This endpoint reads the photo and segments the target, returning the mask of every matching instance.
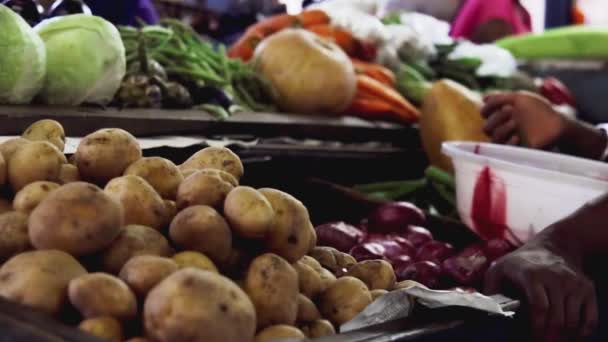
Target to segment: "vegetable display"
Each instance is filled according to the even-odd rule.
[[[0,103],[15,104],[28,104],[42,88],[46,71],[46,52],[42,41],[25,20],[5,6],[0,4],[0,48],[2,52],[0,56]]]
[[[111,101],[119,87],[126,71],[125,49],[119,33],[114,25],[99,17],[81,14],[77,14],[45,20],[36,26],[35,30],[40,36],[44,42],[47,56],[46,63],[47,72],[44,85],[39,95],[40,100],[45,104],[58,105],[78,105],[85,103],[105,105]]]

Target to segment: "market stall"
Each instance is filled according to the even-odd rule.
[[[532,91],[563,111],[575,116],[578,104],[567,87],[531,62],[522,68],[517,59],[546,59],[537,45],[557,37],[566,41],[579,41],[589,34],[602,36],[603,32],[569,30],[481,45],[449,37],[449,24],[418,13],[383,13],[329,1],[295,15],[283,14],[265,18],[250,27],[234,45],[226,47],[201,37],[184,22],[166,18],[159,25],[116,26],[94,15],[57,16],[31,27],[14,12],[0,4],[0,46],[10,52],[0,58],[0,278],[0,329],[8,340],[64,341],[269,341],[287,339],[329,341],[442,341],[449,339],[473,341],[512,341],[529,334],[521,298],[482,295],[483,277],[490,264],[515,249],[540,229],[581,205],[596,192],[587,192],[559,207],[565,212],[553,213],[511,188],[510,177],[553,186],[557,192],[580,178],[604,190],[598,176],[607,170],[590,162],[580,170],[571,168],[572,160],[533,151],[517,151],[489,144],[481,114],[483,95],[498,91]],[[581,51],[553,49],[553,56],[564,59],[577,53],[600,59],[605,49],[589,46]],[[555,158],[547,170],[526,169],[526,165],[543,158]],[[554,205],[559,199],[548,196],[543,202]],[[517,221],[512,218],[513,207],[521,209]],[[555,172],[563,172],[559,182],[552,184]]]

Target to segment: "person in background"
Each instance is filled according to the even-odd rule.
[[[535,341],[577,341],[593,333],[599,322],[598,307],[603,307],[600,303],[606,303],[605,292],[596,292],[596,288],[605,289],[606,277],[602,262],[608,250],[608,194],[588,204],[572,215],[548,227],[521,248],[497,261],[487,272],[485,284],[488,294],[497,293],[512,285],[526,296],[529,305]],[[605,160],[608,155],[608,139],[605,130],[565,116],[554,110],[548,101],[539,96],[524,92],[490,95],[482,112],[487,119],[485,130],[494,143],[517,145],[523,144],[531,148],[544,149],[557,148],[562,152],[590,159]],[[605,335],[597,340],[605,341]]]
[[[455,38],[465,38],[477,43],[489,43],[508,36],[532,32],[531,16],[518,0],[393,0],[389,0],[385,6],[387,12],[397,10],[421,12],[452,23],[451,35]]]
[[[113,23],[119,25],[139,26],[139,20],[151,25],[158,23],[159,19],[158,13],[151,0],[85,0],[85,2],[90,8],[94,15],[100,16]]]

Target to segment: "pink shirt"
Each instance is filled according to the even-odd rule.
[[[479,26],[496,19],[506,21],[513,29],[514,34],[530,33],[532,29],[532,25],[530,15],[522,5],[516,0],[466,0],[453,23],[451,35],[455,38],[464,38],[471,39],[476,30]]]

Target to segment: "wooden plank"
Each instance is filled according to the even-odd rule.
[[[70,136],[81,136],[103,127],[116,127],[125,129],[138,136],[177,134],[219,135],[226,134],[253,134],[259,137],[286,136],[349,141],[403,141],[414,128],[392,123],[378,122],[371,122],[352,117],[330,117],[267,113],[255,113],[247,112],[236,114],[224,121],[219,121],[206,112],[195,110],[171,110],[133,109],[123,110],[112,108],[107,109],[88,107],[69,108],[63,107],[28,106],[0,106],[0,135],[14,135],[19,134],[34,121],[44,118],[50,118],[60,121]]]

